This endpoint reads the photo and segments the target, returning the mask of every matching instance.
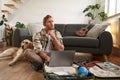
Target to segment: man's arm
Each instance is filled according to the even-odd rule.
[[[59,32],[56,32],[56,36],[55,36],[55,33],[49,33],[50,36],[51,36],[52,39],[52,41],[56,50],[58,50],[58,51],[63,51],[64,50],[64,46],[62,41],[62,37],[61,34]],[[56,37],[56,36],[58,36]]]
[[[33,45],[36,52],[39,53],[41,50],[42,52],[42,45],[40,41],[40,33],[38,32],[34,34],[33,37]]]

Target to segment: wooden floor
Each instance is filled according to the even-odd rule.
[[[30,64],[29,64],[26,62],[19,62],[13,66],[11,67],[8,66],[8,62],[11,60],[3,60],[1,61],[0,62],[0,80],[44,80],[42,73],[43,72],[38,71],[40,72],[36,72],[31,68]]]
[[[8,62],[12,60],[10,59],[8,60],[0,60],[0,80],[44,80],[44,75],[43,77],[42,71],[36,72],[33,70],[28,62],[24,62],[22,61],[15,64],[14,66],[10,67],[8,66]],[[113,53],[118,51],[113,51],[113,52],[109,59],[110,61],[118,65],[120,65],[120,56],[113,55],[115,54]],[[120,49],[116,49],[119,51]]]
[[[44,80],[44,75],[43,77],[42,71],[39,71],[37,72],[33,70],[28,62],[22,61],[17,62],[16,64],[12,66],[8,66],[8,63],[12,60],[10,59],[6,60],[0,60],[0,80]],[[4,50],[0,48],[0,53],[3,52],[1,50]]]

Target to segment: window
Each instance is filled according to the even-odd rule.
[[[109,14],[107,15],[110,16],[120,13],[120,7],[119,3],[120,5],[120,0],[105,0],[105,12]]]

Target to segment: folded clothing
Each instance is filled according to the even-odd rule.
[[[70,67],[49,67],[46,65],[45,64],[44,68],[47,73],[54,73],[60,75],[70,75],[77,74],[77,70],[73,67],[72,66]]]

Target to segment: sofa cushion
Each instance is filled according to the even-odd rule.
[[[70,36],[66,36],[64,37],[63,38],[63,42],[65,46],[78,47],[84,47],[97,48],[99,47],[99,40],[94,38],[86,37],[82,37]]]
[[[43,27],[43,23],[29,23],[28,25],[29,33],[32,35],[35,33],[40,31]]]
[[[86,36],[89,37],[97,38],[101,32],[102,32],[107,28],[109,24],[108,23],[104,24],[106,23],[102,24],[96,24],[96,25],[91,28],[93,29],[91,29],[87,32]]]
[[[25,36],[30,35],[28,29],[24,28],[18,28],[20,29],[16,29],[20,34],[18,35],[22,36]]]

